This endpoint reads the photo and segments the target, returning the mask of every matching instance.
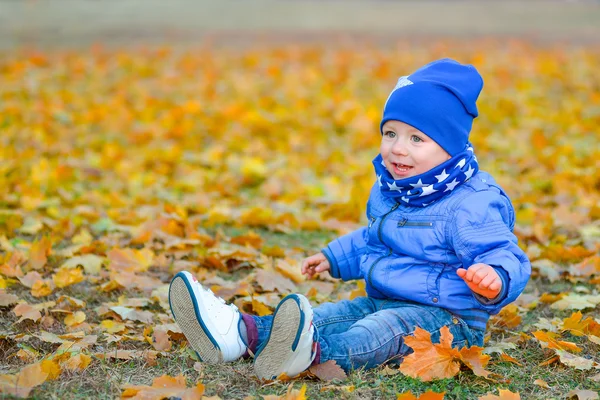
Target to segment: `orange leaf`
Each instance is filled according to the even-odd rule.
[[[551,349],[562,350],[568,350],[581,353],[582,349],[578,347],[575,343],[557,340],[561,336],[552,332],[537,331],[532,333],[540,342],[543,347]]]
[[[499,389],[499,395],[494,395],[490,393],[487,394],[478,398],[478,400],[520,400],[520,395],[517,391],[517,393],[510,392],[509,390]]]
[[[154,257],[152,250],[145,248],[141,250],[127,249],[119,249],[115,248],[108,252],[107,256],[110,261],[110,268],[114,270],[130,272],[142,272],[146,271],[153,261]]]
[[[38,270],[44,267],[47,261],[47,256],[51,254],[51,250],[52,244],[50,240],[47,236],[45,236],[38,241],[33,243],[30,248],[29,259],[29,264],[32,269]]]
[[[327,362],[310,367],[309,371],[316,376],[322,381],[330,381],[334,379],[345,380],[347,376],[343,369],[333,360],[328,360]]]
[[[419,378],[424,381],[429,381],[433,379],[442,379],[452,377],[458,373],[460,365],[457,361],[460,357],[459,352],[455,349],[451,348],[452,336],[448,327],[443,327],[441,331],[440,344],[432,344],[430,333],[418,327],[414,330],[414,336],[408,336],[404,339],[406,344],[412,348],[414,352],[406,357],[400,366],[401,372],[413,378]]]
[[[134,397],[140,399],[159,399],[175,397],[184,400],[200,399],[204,392],[204,386],[200,382],[194,387],[187,389],[184,375],[180,375],[176,377],[172,377],[167,375],[162,376],[154,379],[152,386],[148,386],[124,385],[124,391],[121,398],[127,398]]]
[[[561,329],[564,331],[568,331],[575,336],[581,336],[585,335],[587,326],[594,320],[590,317],[589,317],[582,321],[582,313],[579,311],[573,313],[570,317],[563,319],[563,325]]]
[[[71,357],[66,361],[63,364],[64,367],[71,371],[82,371],[88,367],[92,360],[91,356],[81,353]]]
[[[477,346],[473,346],[468,348],[462,348],[459,353],[461,361],[470,368],[477,376],[481,376],[487,378],[491,373],[484,369],[490,359],[490,355],[482,354],[483,348]]]
[[[397,400],[443,400],[445,396],[445,392],[437,393],[432,391],[428,391],[424,393],[417,398],[412,392],[413,391],[409,391],[401,394],[397,394]]]
[[[12,310],[17,317],[21,317],[18,322],[20,322],[24,320],[29,319],[35,322],[41,319],[42,316],[40,311],[36,308],[31,305],[27,304],[19,304]]]

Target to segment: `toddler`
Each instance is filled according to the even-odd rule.
[[[506,194],[488,173],[479,170],[477,159],[469,139],[473,119],[478,116],[476,101],[484,84],[476,68],[444,58],[425,65],[410,75],[401,77],[386,101],[380,126],[381,136],[380,154],[373,160],[376,177],[367,205],[368,225],[335,240],[321,251],[303,261],[301,271],[309,277],[324,271],[341,280],[365,279],[367,296],[321,305],[312,309],[308,300],[300,294],[290,294],[280,302],[273,315],[260,317],[244,314],[201,286],[189,272],[180,272],[172,279],[169,296],[173,315],[187,339],[203,361],[213,363],[232,361],[244,356],[254,355],[254,371],[261,379],[273,379],[283,373],[293,378],[314,364],[334,360],[346,371],[361,367],[372,368],[393,360],[399,362],[412,351],[403,340],[418,327],[430,332],[434,341],[439,341],[440,329],[447,326],[452,334],[454,347],[482,345],[488,319],[517,298],[524,288],[531,273],[530,263],[512,232],[515,221],[514,209]]]

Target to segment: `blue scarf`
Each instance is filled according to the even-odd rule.
[[[381,193],[385,196],[393,199],[405,205],[417,207],[425,207],[453,191],[455,187],[469,180],[478,170],[478,163],[472,145],[468,143],[465,150],[443,163],[422,174],[396,181],[386,168],[380,153],[373,161]]]

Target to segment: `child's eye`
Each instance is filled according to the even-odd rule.
[[[384,136],[389,136],[387,137],[394,138],[396,135],[396,133],[392,131],[386,131],[384,134]]]
[[[412,141],[415,142],[422,142],[423,140],[419,137],[415,135],[412,135],[411,138]]]

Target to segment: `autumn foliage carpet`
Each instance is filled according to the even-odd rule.
[[[364,398],[435,399],[599,398],[600,364],[600,49],[595,47],[538,47],[521,41],[465,40],[391,44],[377,47],[364,43],[245,48],[240,50],[205,47],[183,50],[172,48],[113,50],[98,48],[75,52],[9,52],[0,57],[0,396],[46,398],[235,398],[244,399]],[[313,304],[363,295],[361,284],[339,282],[327,276],[306,282],[299,272],[299,261],[336,237],[364,223],[365,200],[375,177],[370,163],[378,150],[380,108],[398,76],[443,55],[476,65],[486,80],[472,137],[481,168],[493,174],[510,195],[517,211],[516,233],[535,267],[525,294],[489,322],[485,348],[450,350],[451,333],[444,333],[440,344],[435,344],[421,331],[407,342],[416,352],[401,365],[345,374],[334,365],[325,364],[290,382],[286,377],[268,384],[254,379],[249,361],[214,367],[199,363],[171,317],[167,299],[168,282],[178,270],[189,270],[219,295],[250,313],[269,314],[284,295],[294,291],[308,295]]]

